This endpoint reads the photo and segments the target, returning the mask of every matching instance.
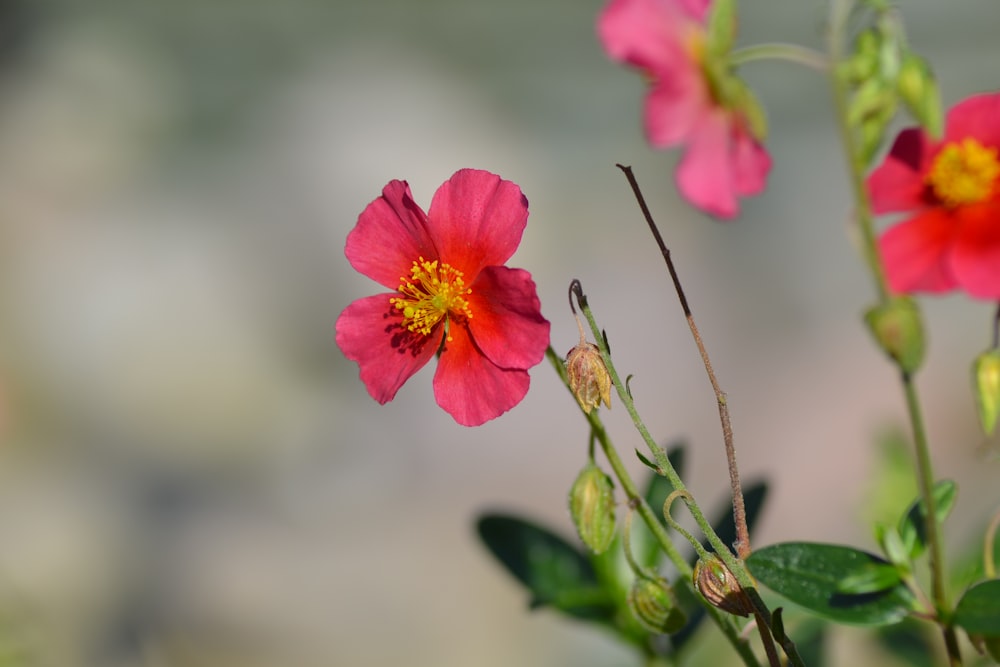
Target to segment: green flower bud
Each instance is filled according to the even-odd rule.
[[[991,349],[979,355],[974,362],[972,371],[974,392],[979,416],[983,430],[988,436],[994,432],[1000,413],[1000,349]]]
[[[919,309],[913,299],[905,297],[895,297],[884,303],[869,309],[865,314],[865,320],[880,347],[892,358],[905,373],[913,373],[920,367],[924,354],[924,338],[921,317]]]
[[[613,485],[610,478],[591,461],[579,474],[571,488],[569,502],[571,515],[581,539],[594,554],[600,554],[607,550],[615,536],[615,519]]]
[[[747,617],[754,612],[753,604],[735,577],[723,561],[713,554],[706,559],[701,559],[696,563],[693,573],[693,579],[694,585],[710,604],[731,614]]]
[[[881,38],[878,32],[873,29],[867,29],[859,34],[855,41],[854,52],[844,64],[842,75],[850,82],[854,84],[860,84],[876,76],[879,72],[879,55]]]
[[[939,90],[932,72],[926,61],[914,54],[909,53],[904,56],[896,83],[898,93],[912,115],[928,133],[935,137],[942,136],[942,117]]]
[[[650,632],[671,634],[680,631],[688,621],[686,615],[679,607],[669,583],[663,577],[649,578],[640,576],[636,578],[627,596],[627,604],[635,618]]]
[[[612,384],[611,378],[597,346],[591,343],[582,341],[568,352],[566,360],[566,368],[571,390],[585,413],[589,413],[591,409],[598,407],[603,401],[610,410],[610,391]]]

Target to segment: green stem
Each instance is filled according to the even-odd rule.
[[[931,593],[946,647],[950,665],[957,666],[963,664],[956,634],[950,620],[950,606],[945,585],[943,550],[939,527],[937,508],[933,492],[934,478],[928,443],[922,417],[922,411],[913,378],[907,372],[901,375],[916,451],[919,488],[926,511],[925,520],[925,530],[927,538],[931,579]]]
[[[683,556],[677,549],[670,537],[641,493],[615,449],[598,414],[598,410],[594,409],[584,415],[590,425],[593,436],[600,445],[629,502],[635,509],[659,545],[678,571],[681,579],[691,585],[692,577],[692,569]],[[731,617],[712,606],[700,596],[696,596],[702,603],[708,615],[717,625],[748,667],[760,667],[759,663],[746,640],[741,637],[739,630]],[[563,361],[550,346],[546,352],[546,356],[567,388],[572,392]]]
[[[850,181],[856,207],[855,215],[862,246],[862,254],[872,277],[880,302],[884,304],[891,298],[883,265],[880,259],[874,226],[874,218],[865,180],[866,165],[861,156],[853,129],[848,120],[849,85],[838,73],[840,64],[843,60],[843,46],[846,40],[846,28],[854,0],[833,0],[830,13],[828,51],[831,64],[830,73],[835,111],[843,149],[847,158]],[[956,633],[950,622],[950,608],[944,582],[945,569],[938,520],[938,513],[933,493],[934,477],[920,404],[912,375],[906,372],[900,372],[916,452],[918,484],[926,512],[925,528],[929,550],[929,559],[933,600],[950,664],[954,667],[962,664]]]
[[[865,165],[847,116],[850,91],[847,83],[838,73],[838,65],[843,58],[842,47],[844,29],[852,1],[835,0],[832,4],[829,43],[830,74],[835,112],[843,152],[847,158],[850,184],[855,205],[855,220],[860,236],[864,261],[873,277],[879,301],[884,303],[889,297],[886,277],[879,256],[871,205],[865,181]]]
[[[734,50],[730,53],[729,60],[732,65],[737,66],[760,60],[782,60],[790,62],[823,72],[827,71],[830,66],[830,61],[824,54],[808,48],[793,44],[779,43],[764,43]]]

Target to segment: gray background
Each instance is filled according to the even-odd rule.
[[[771,478],[774,492],[755,544],[791,539],[838,540],[873,548],[869,518],[886,504],[875,440],[906,422],[894,374],[870,343],[858,317],[874,296],[848,234],[849,200],[824,79],[787,63],[753,64],[744,71],[769,112],[774,166],[765,195],[746,201],[739,222],[715,223],[686,208],[671,184],[676,154],[648,150],[639,127],[643,81],[605,58],[594,35],[597,1],[470,0],[77,2],[28,0],[2,4],[0,104],[0,648],[53,667],[347,665],[631,665],[632,657],[605,637],[544,612],[528,614],[525,595],[486,556],[473,537],[473,516],[488,507],[526,512],[571,535],[565,493],[585,458],[586,427],[548,366],[532,371],[532,390],[517,410],[477,430],[460,427],[434,405],[427,369],[383,408],[373,402],[333,342],[333,321],[348,302],[381,289],[350,269],[343,256],[343,240],[363,208],[391,178],[405,178],[425,208],[437,186],[461,166],[489,169],[521,185],[530,202],[530,223],[512,264],[533,271],[556,350],[569,350],[577,333],[564,301],[569,279],[581,279],[654,435],[689,440],[690,486],[710,507],[723,498],[726,484],[715,402],[656,251],[615,162],[632,163],[674,255],[730,405],[745,479]],[[931,355],[919,382],[939,476],[958,479],[963,492],[947,534],[952,553],[967,545],[996,505],[996,443],[979,436],[968,384],[968,363],[987,343],[992,307],[953,296],[925,300]],[[991,1],[913,1],[902,4],[913,46],[935,64],[946,104],[997,85],[999,5]],[[743,2],[740,42],[791,41],[821,48],[822,2]],[[606,417],[623,454],[641,444],[617,404]],[[837,664],[854,664],[862,631],[841,630],[834,648]]]

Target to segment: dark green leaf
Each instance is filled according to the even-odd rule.
[[[916,558],[926,550],[926,533],[925,526],[926,508],[922,498],[914,501],[899,522],[898,528],[900,536],[912,559]],[[953,507],[957,496],[957,486],[952,480],[941,480],[935,484],[933,491],[934,502],[939,524],[943,522]]]
[[[872,554],[845,546],[814,543],[793,542],[773,545],[753,552],[746,562],[753,575],[762,583],[783,596],[822,617],[842,623],[873,626],[897,622],[912,610],[913,594],[901,583],[881,591],[862,594],[849,594],[840,591],[841,582],[865,573],[874,566],[886,566],[887,562]]]
[[[879,643],[886,651],[899,658],[900,663],[913,667],[934,667],[937,663],[935,650],[926,633],[927,625],[911,619],[905,619],[902,623],[880,627],[874,635]]]
[[[953,621],[956,625],[963,628],[970,634],[986,637],[1000,637],[1000,579],[992,579],[980,583],[967,590],[957,605]]]
[[[527,587],[531,594],[530,607],[552,606],[574,617],[612,623],[615,606],[609,595],[601,586],[588,557],[559,536],[544,528],[514,516],[498,514],[484,514],[477,520],[477,530],[481,540],[506,569]]]

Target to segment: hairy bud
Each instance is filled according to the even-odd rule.
[[[616,525],[612,482],[608,476],[591,461],[579,474],[571,488],[569,499],[571,515],[581,540],[594,554],[600,554],[607,550],[614,538]]]
[[[637,577],[632,586],[627,597],[627,604],[636,619],[648,630],[655,633],[675,633],[682,629],[687,621],[686,615],[678,606],[673,592],[668,582],[660,576],[654,579],[644,577]]]
[[[972,372],[973,386],[978,412],[983,430],[988,436],[994,432],[1000,413],[1000,349],[991,349],[979,355],[974,362]]]
[[[696,564],[693,574],[693,580],[696,588],[712,605],[731,614],[745,617],[753,613],[754,609],[752,602],[727,566],[716,555],[711,555],[706,559],[700,559]]]
[[[602,402],[610,409],[610,390],[612,383],[609,373],[597,346],[591,343],[582,341],[569,351],[566,360],[566,368],[571,390],[585,413],[589,413],[591,409],[598,407]]]
[[[908,297],[895,297],[885,303],[872,308],[865,313],[865,320],[879,345],[899,366],[905,373],[913,373],[921,366],[924,354],[924,339],[922,322],[919,309],[914,301]]]

